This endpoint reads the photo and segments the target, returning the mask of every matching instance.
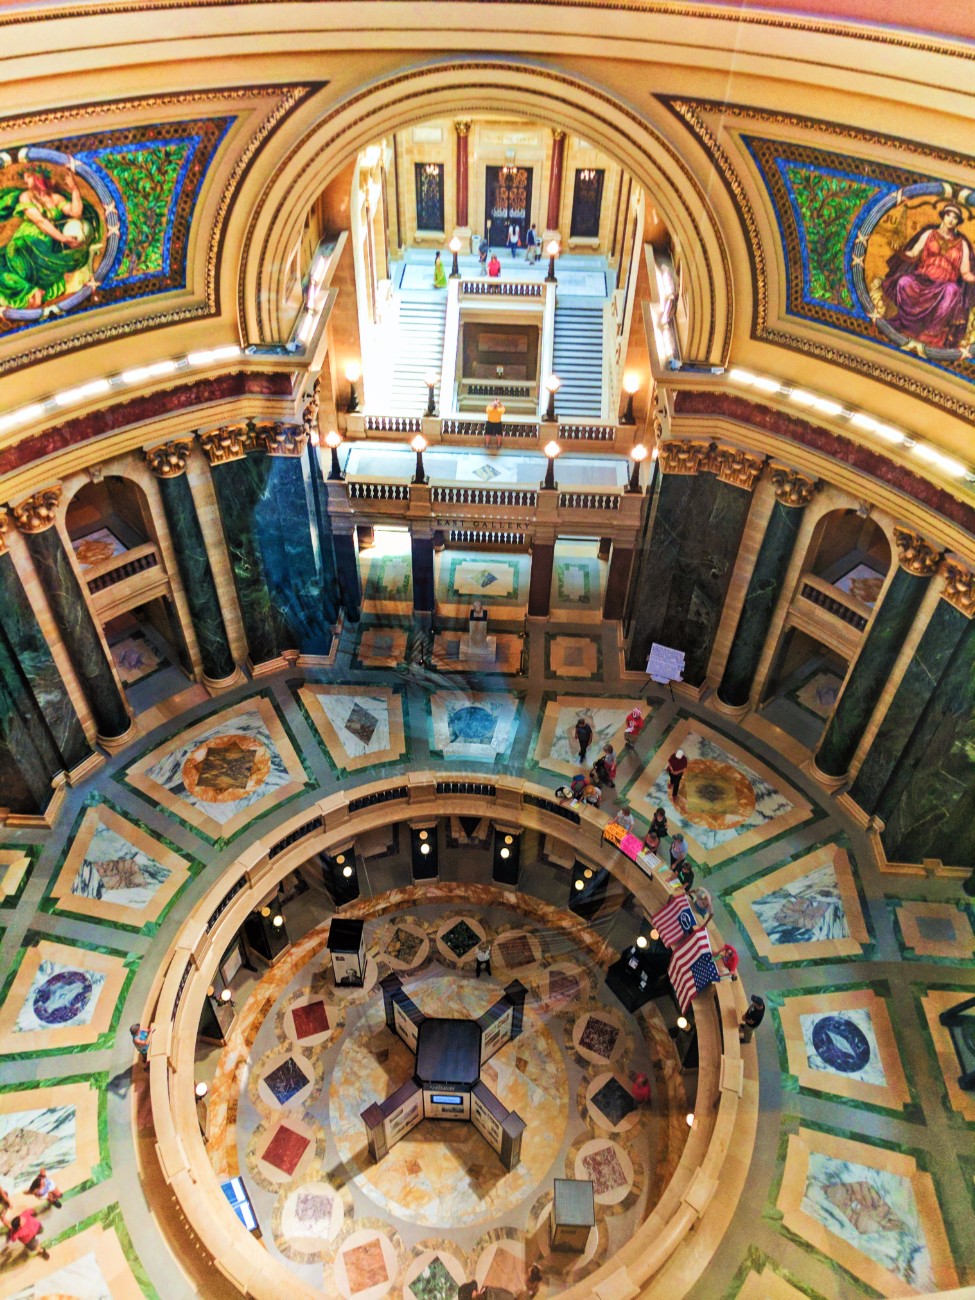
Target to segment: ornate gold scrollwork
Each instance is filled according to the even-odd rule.
[[[41,490],[19,504],[10,507],[18,528],[23,532],[29,534],[39,534],[55,524],[56,512],[62,493],[62,487],[58,486]]]
[[[785,465],[773,464],[770,468],[770,475],[776,498],[781,504],[791,507],[804,507],[810,503],[818,485],[816,481]]]
[[[6,538],[9,522],[8,514],[5,508],[0,507],[0,555],[5,554],[8,549]]]
[[[945,600],[969,619],[975,618],[975,575],[966,567],[953,560],[946,559],[944,567],[947,580],[942,595]]]
[[[255,435],[253,423],[249,423],[225,427],[200,434],[200,442],[211,466],[214,466],[243,458],[249,450],[253,450],[255,446]]]
[[[171,440],[159,446],[148,449],[144,453],[151,471],[157,478],[176,478],[185,472],[189,455],[192,447],[192,438]]]
[[[918,533],[900,526],[895,526],[894,533],[900,566],[913,575],[930,577],[938,570],[942,557],[942,552],[936,549]]]
[[[765,458],[750,455],[736,448],[728,447],[719,447],[712,452],[710,458],[710,466],[701,466],[716,474],[720,480],[748,491],[753,491],[764,468]]]
[[[663,473],[692,475],[698,473],[703,460],[709,453],[709,447],[705,443],[682,440],[663,441],[659,446],[659,465]]]
[[[302,426],[268,422],[257,425],[255,430],[258,441],[262,443],[269,455],[276,456],[297,457],[303,453],[307,444],[308,434]]]

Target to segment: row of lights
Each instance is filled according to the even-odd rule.
[[[975,483],[975,471],[958,460],[945,454],[928,444],[914,439],[895,427],[877,420],[862,412],[850,409],[840,403],[775,379],[758,375],[737,367],[729,370],[728,375],[732,382],[759,390],[764,393],[785,397],[796,405],[831,418],[842,420],[881,439],[889,444],[902,446],[922,460],[952,477],[965,479]]]

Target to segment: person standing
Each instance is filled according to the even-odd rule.
[[[659,840],[667,837],[669,833],[667,819],[664,809],[659,806],[655,811],[649,827],[649,831],[656,835]]]
[[[765,1014],[765,1006],[764,999],[758,995],[751,995],[750,1006],[746,1009],[739,1026],[739,1038],[742,1043],[747,1043],[751,1041],[754,1030],[761,1024]]]
[[[146,1069],[149,1067],[148,1054],[153,1027],[144,1030],[140,1024],[133,1024],[130,1028],[130,1033],[134,1046]]]
[[[526,261],[533,264],[538,260],[539,242],[535,229],[535,224],[531,223],[526,235],[525,243],[526,247]]]
[[[534,1300],[537,1296],[543,1280],[543,1275],[540,1266],[536,1263],[531,1266],[526,1277],[526,1294],[527,1300]]]
[[[61,1192],[48,1174],[46,1169],[42,1167],[28,1189],[28,1193],[38,1198],[57,1208],[61,1208]]]
[[[649,1079],[647,1075],[643,1073],[637,1074],[632,1087],[631,1092],[634,1101],[639,1105],[645,1104],[650,1101],[651,1093],[651,1089]]]
[[[685,857],[673,864],[671,872],[668,878],[668,883],[673,883],[676,879],[688,893],[693,887],[694,877],[693,868]]]
[[[677,796],[681,781],[688,765],[688,761],[683,751],[679,749],[668,758],[667,771],[672,799],[676,801]]]
[[[633,815],[628,805],[624,803],[615,814],[610,825],[615,824],[620,826],[626,834],[632,832],[635,823]]]
[[[624,729],[624,744],[632,747],[645,725],[645,720],[639,707],[634,707],[626,717]]]
[[[491,965],[491,945],[489,940],[485,938],[479,944],[475,952],[476,972],[476,979],[480,977],[483,970],[488,976],[492,976]]]
[[[574,732],[579,748],[579,763],[585,762],[586,753],[593,739],[593,731],[591,726],[585,718],[580,716],[577,721]]]
[[[438,289],[446,288],[447,284],[447,276],[442,261],[440,252],[438,250],[435,255],[434,270],[434,287]]]
[[[8,1236],[7,1242],[2,1253],[6,1255],[14,1243],[20,1243],[29,1254],[35,1254],[39,1249],[42,1259],[50,1260],[49,1252],[39,1244],[38,1238],[43,1230],[42,1226],[33,1211],[27,1210],[12,1219]]]
[[[478,247],[478,254],[481,276],[487,276],[487,266],[489,246],[487,240],[482,235]]]
[[[520,244],[520,228],[518,224],[513,223],[508,226],[506,241],[511,253],[512,259],[516,259],[516,251]]]

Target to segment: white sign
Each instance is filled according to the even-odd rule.
[[[394,1001],[394,1021],[398,1035],[415,1053],[418,1040],[418,1028],[406,1011],[398,1001]]]
[[[653,642],[647,664],[647,673],[655,682],[666,684],[672,681],[682,679],[685,663],[685,652]]]

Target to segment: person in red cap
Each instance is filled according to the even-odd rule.
[[[624,741],[627,746],[632,746],[642,731],[645,724],[645,720],[641,711],[638,707],[634,707],[626,717],[624,728]]]
[[[638,1104],[644,1104],[650,1101],[651,1093],[650,1083],[647,1075],[642,1072],[636,1075],[631,1091],[632,1099]]]

